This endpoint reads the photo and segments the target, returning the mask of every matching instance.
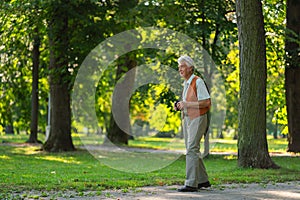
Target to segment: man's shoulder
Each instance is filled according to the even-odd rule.
[[[201,77],[197,76],[194,77],[194,78],[197,84],[200,83],[204,83],[204,81]]]

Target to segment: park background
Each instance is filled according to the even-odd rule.
[[[300,152],[299,115],[297,84],[299,61],[297,55],[299,44],[297,13],[299,1],[272,1],[274,0],[241,2],[212,0],[208,1],[124,1],[81,1],[73,0],[26,1],[12,0],[3,2],[1,6],[1,19],[0,116],[1,152],[1,187],[4,195],[10,191],[34,188],[42,190],[51,190],[60,187],[80,191],[105,188],[124,188],[148,185],[181,183],[184,179],[184,159],[179,159],[166,169],[143,175],[119,172],[99,163],[87,152],[83,150],[81,138],[88,137],[90,142],[95,142],[92,135],[100,135],[118,145],[143,148],[174,150],[183,150],[184,146],[180,134],[180,114],[172,111],[173,103],[179,97],[161,85],[149,84],[138,89],[130,100],[130,123],[145,126],[138,136],[130,137],[120,129],[114,121],[111,111],[111,98],[116,83],[123,74],[142,64],[158,63],[156,68],[160,69],[159,65],[167,65],[177,71],[176,52],[164,52],[153,49],[144,49],[131,52],[117,59],[104,73],[97,85],[96,106],[99,129],[91,129],[85,124],[75,124],[72,118],[71,99],[72,89],[79,67],[91,50],[105,40],[121,32],[142,27],[154,27],[165,28],[185,34],[197,41],[208,53],[216,64],[216,69],[224,81],[226,95],[218,97],[226,100],[225,120],[223,126],[212,126],[209,133],[210,153],[207,159],[208,171],[213,174],[212,183],[253,181],[257,182],[299,180],[299,158],[295,156],[273,158],[274,162],[269,158],[269,152],[284,154],[288,151],[296,153]],[[257,62],[239,63],[242,56],[253,57],[254,61],[262,60],[266,63]],[[239,23],[237,16],[247,16],[241,18],[252,30],[248,30]],[[253,44],[238,39],[239,31],[249,37],[245,40]],[[251,171],[269,168],[279,167],[278,171]],[[218,157],[213,152],[224,152],[232,154]],[[162,129],[161,114],[168,116]],[[239,91],[245,91],[256,99],[248,98]],[[247,9],[237,9],[241,3],[246,4]],[[250,102],[250,111],[247,106],[243,107],[243,102]],[[239,49],[250,49],[250,53],[240,52]],[[252,178],[245,178],[242,174],[251,174]],[[50,174],[54,176],[49,180],[43,179]],[[95,141],[101,145],[106,139]],[[242,77],[249,77],[252,81],[246,80]],[[256,28],[265,32],[257,33]],[[169,142],[178,139],[177,143]],[[237,174],[231,175],[235,169]],[[218,166],[219,171],[212,166]]]

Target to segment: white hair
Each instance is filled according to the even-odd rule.
[[[188,67],[192,67],[193,66],[194,67],[195,66],[194,62],[192,58],[186,55],[183,55],[178,58],[178,63],[181,64],[185,62],[186,63]]]

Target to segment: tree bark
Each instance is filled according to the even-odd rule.
[[[44,150],[52,152],[71,151],[76,150],[72,142],[71,133],[71,117],[70,100],[70,96],[68,86],[64,84],[60,84],[51,82],[51,87],[50,91],[51,99],[50,104],[51,108],[50,113],[51,111],[50,118],[50,132],[49,137],[44,146]]]
[[[40,53],[39,49],[40,45],[40,41],[38,28],[35,28],[34,32],[34,36],[33,53],[33,59],[32,78],[32,91],[31,110],[31,117],[30,136],[28,141],[27,139],[27,143],[40,143],[42,142],[38,140],[38,104],[39,106],[38,99],[38,87],[39,75],[38,77],[39,69],[39,59]]]
[[[279,168],[271,159],[268,152],[268,147],[266,135],[266,80],[267,76],[266,71],[266,56],[265,35],[261,0],[237,0],[237,13],[238,31],[240,54],[240,89],[239,112],[239,126],[238,149],[238,165],[241,167],[268,168]]]
[[[60,1],[61,5],[56,5],[58,2],[53,2],[53,9],[50,14],[49,29],[50,55],[50,75],[49,79],[50,85],[50,95],[51,99],[50,104],[50,131],[49,138],[43,146],[44,150],[52,152],[65,151],[71,151],[75,150],[72,140],[71,133],[71,119],[70,96],[71,77],[68,71],[68,48],[69,44],[68,33],[68,16],[65,9],[69,4],[69,0]]]
[[[288,135],[288,151],[298,153],[300,152],[300,115],[299,117],[300,109],[300,60],[299,56],[300,52],[299,38],[300,28],[300,1],[296,0],[287,0],[287,32],[285,44],[285,48],[287,53],[286,62],[285,76],[286,82],[285,81],[287,111],[288,125],[289,134]]]
[[[110,125],[109,130],[107,135],[107,139],[111,142],[117,145],[127,145],[128,143],[130,127],[130,116],[126,116],[122,121],[122,129],[120,128],[116,122],[112,114],[111,113]],[[116,80],[119,80],[122,75],[135,67],[136,67],[137,63],[134,59],[127,55],[124,62],[119,64],[117,70]],[[129,80],[125,78],[122,83],[122,88],[123,88],[121,92],[124,92],[125,95],[122,96],[127,96],[128,93],[129,95],[134,83],[134,78],[130,76],[130,80]],[[121,106],[120,105],[120,109],[125,109],[125,106],[130,106],[125,104]],[[123,129],[125,129],[129,132],[126,133]],[[125,99],[121,102],[127,102]],[[121,110],[120,111],[121,113],[125,113]]]

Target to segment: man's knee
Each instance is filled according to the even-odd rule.
[[[190,147],[192,148],[188,148],[186,153],[188,154],[186,155],[198,155],[199,153],[199,147]]]

